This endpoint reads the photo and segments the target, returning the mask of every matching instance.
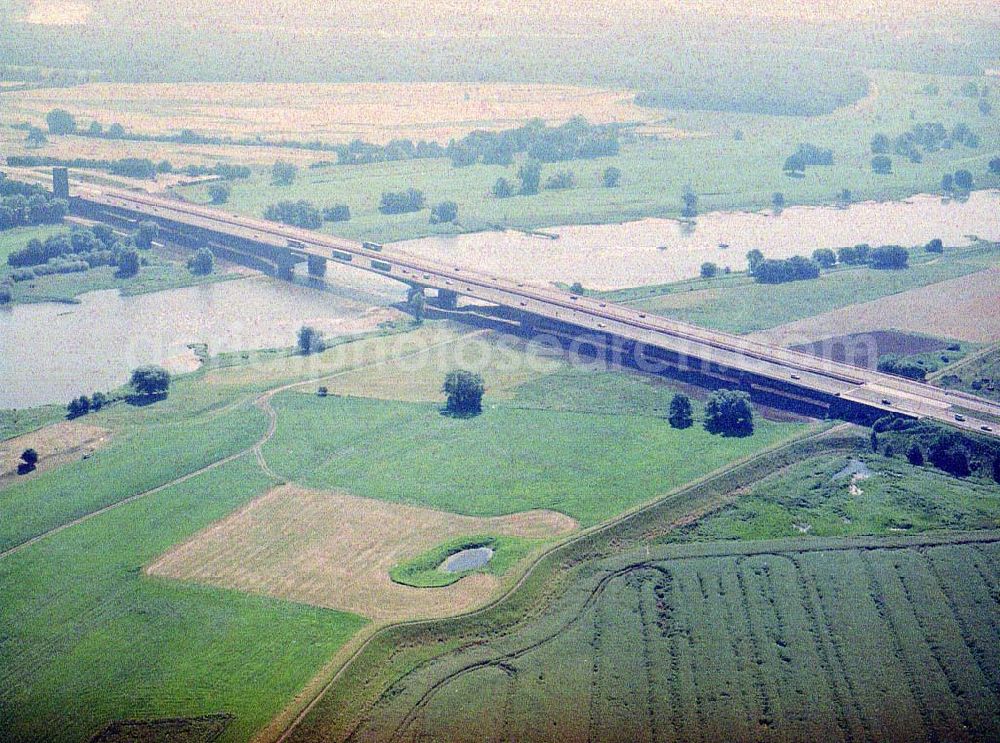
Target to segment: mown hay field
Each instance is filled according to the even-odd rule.
[[[395,683],[352,731],[349,740],[566,740],[672,741],[693,740],[840,741],[991,740],[1000,732],[1000,604],[997,600],[1000,535],[992,531],[977,537],[879,544],[829,540],[674,546],[602,561],[551,610],[505,638],[455,651],[417,668]]]
[[[429,509],[382,502],[339,493],[282,485],[160,557],[147,568],[148,574],[266,595],[312,605],[349,611],[377,620],[411,619],[460,613],[485,602],[500,584],[496,577],[477,573],[443,589],[425,590],[391,582],[389,572],[394,565],[452,539],[482,534],[508,535],[543,540],[564,535],[576,529],[576,521],[557,512],[536,510],[494,518],[473,518]]]
[[[353,83],[331,84],[285,83],[158,83],[154,84],[92,83],[68,88],[42,88],[6,94],[5,118],[41,124],[52,108],[67,108],[85,122],[120,123],[129,131],[160,134],[175,133],[186,127],[204,135],[303,141],[346,142],[359,138],[376,144],[402,138],[446,142],[476,129],[513,128],[535,117],[559,124],[579,114],[596,123],[655,122],[663,113],[633,104],[634,91],[546,84],[466,83]]]

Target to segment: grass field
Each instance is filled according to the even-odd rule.
[[[231,202],[232,210],[260,216],[267,205],[283,199],[307,199],[322,205],[345,202],[351,208],[353,220],[327,228],[347,237],[388,241],[500,225],[525,228],[564,224],[619,222],[650,216],[679,216],[684,185],[689,183],[699,195],[699,211],[769,208],[773,192],[783,192],[788,204],[832,203],[841,189],[849,188],[855,199],[891,199],[939,189],[941,175],[963,167],[972,170],[980,186],[998,183],[985,178],[986,164],[1000,149],[1000,115],[982,116],[973,101],[956,94],[962,79],[950,80],[939,97],[917,92],[930,80],[925,76],[873,71],[877,91],[868,107],[848,107],[829,115],[807,118],[744,115],[715,112],[661,111],[663,119],[679,129],[706,133],[710,136],[626,144],[618,157],[547,165],[542,175],[569,167],[575,172],[577,187],[564,191],[543,191],[540,195],[496,200],[488,192],[497,177],[516,177],[516,168],[479,165],[455,170],[447,160],[404,161],[360,166],[339,166],[302,170],[293,186],[271,186],[268,173],[261,171],[250,180],[234,184]],[[980,147],[973,150],[961,146],[929,155],[918,165],[895,157],[894,172],[886,177],[871,174],[870,137],[881,131],[894,136],[912,127],[911,109],[918,121],[941,121],[947,128],[964,121],[981,135]],[[424,190],[429,204],[451,199],[458,204],[459,225],[430,225],[427,211],[407,215],[385,216],[376,211],[381,193],[411,187]],[[785,158],[803,141],[834,150],[834,166],[810,168],[804,178],[789,178],[780,171]],[[611,164],[623,171],[620,188],[606,190],[598,184],[598,174]],[[204,185],[178,189],[193,200],[208,201]],[[736,129],[744,133],[741,141],[733,138]]]
[[[697,539],[758,540],[804,535],[827,537],[912,533],[946,529],[976,530],[1000,528],[1000,490],[995,483],[952,477],[934,469],[913,467],[904,461],[867,454],[851,459],[840,454],[811,459],[767,478],[731,506],[702,520],[689,530],[688,537]],[[852,462],[864,462],[871,472],[870,476],[855,478],[844,469]]]
[[[674,430],[662,418],[537,410],[490,403],[476,419],[457,419],[442,415],[438,405],[392,402],[353,398],[323,398],[285,392],[273,400],[278,416],[276,436],[263,449],[270,466],[282,477],[309,487],[340,489],[362,496],[477,516],[492,516],[539,508],[553,509],[589,526],[735,459],[742,458],[803,430],[803,425],[758,420],[755,435],[744,439],[713,436],[697,425],[687,430]]]
[[[5,739],[27,741],[79,741],[87,738],[115,719],[182,717],[227,712],[235,716],[221,741],[245,740],[269,719],[364,622],[356,616],[238,593],[146,578],[139,568],[161,552],[244,504],[270,485],[251,458],[245,458],[64,531],[26,550],[0,560],[0,591],[5,595],[0,620],[0,699]]]
[[[914,250],[913,265],[903,271],[879,271],[867,268],[846,268],[823,272],[819,279],[774,285],[758,284],[748,277],[721,277],[717,280],[683,282],[673,287],[663,287],[665,293],[631,302],[635,307],[702,326],[738,333],[758,332],[832,311],[976,273],[1000,262],[1000,250],[997,245],[984,244],[970,248],[950,249],[937,261]],[[602,294],[612,299],[634,300],[640,293],[637,289],[624,292],[608,292]],[[842,324],[839,335],[856,330],[848,324]],[[880,329],[897,326],[880,324]],[[941,298],[944,303],[950,301],[949,296]]]
[[[942,370],[932,378],[934,384],[950,389],[960,389],[976,395],[1000,401],[1000,346],[992,345],[972,355],[960,363]]]
[[[997,672],[1000,609],[996,602],[998,535],[995,531],[962,543],[906,541],[857,549],[849,542],[806,540],[708,548],[704,545],[662,548],[598,562],[553,608],[511,633],[482,646],[447,653],[400,679],[353,731],[350,740],[517,739],[666,741],[677,740],[988,740],[998,735],[1000,677]]]

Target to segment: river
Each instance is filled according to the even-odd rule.
[[[90,292],[81,296],[79,304],[46,303],[15,305],[0,312],[0,408],[24,408],[42,404],[68,402],[72,397],[116,387],[125,382],[132,368],[147,363],[159,363],[176,372],[197,368],[198,360],[187,344],[204,343],[212,353],[293,345],[300,325],[312,324],[331,336],[362,331],[377,323],[383,313],[372,313],[371,309],[406,299],[404,286],[356,271],[337,277],[343,286],[334,291],[321,291],[259,276],[123,298],[116,290]]]
[[[859,202],[846,207],[789,207],[780,212],[716,212],[699,215],[692,224],[670,219],[648,219],[620,224],[553,227],[543,231],[560,236],[555,241],[514,231],[488,232],[405,241],[393,245],[412,253],[519,280],[534,282],[580,282],[589,289],[609,289],[671,282],[697,276],[704,261],[745,271],[747,250],[758,248],[769,258],[783,258],[798,254],[810,255],[815,248],[851,246],[860,243],[916,246],[938,237],[951,246],[968,244],[971,235],[1000,242],[1000,191],[986,190],[973,192],[965,202],[944,200],[939,196],[920,195],[898,202]]]
[[[47,304],[18,305],[0,310],[0,409],[66,402],[73,397],[122,385],[131,369],[143,363],[163,363],[176,372],[193,368],[198,362],[187,344],[206,343],[210,353],[291,345],[301,324],[312,323],[331,335],[354,332],[374,324],[362,314],[405,298],[403,285],[360,272],[346,270],[327,276],[337,287],[325,292],[258,277],[124,298],[114,290],[84,294],[79,305]],[[524,281],[580,281],[589,288],[612,288],[667,282],[696,276],[703,261],[744,270],[746,250],[759,247],[767,257],[785,257],[823,247],[837,247],[856,243],[918,245],[938,236],[948,245],[966,244],[972,235],[1000,242],[1000,191],[976,191],[964,202],[944,202],[940,197],[921,195],[901,202],[859,203],[847,207],[791,207],[776,215],[770,213],[718,212],[701,215],[691,225],[668,219],[649,219],[623,224],[555,227],[545,231],[560,235],[555,241],[510,231],[427,238],[394,244],[410,252]]]

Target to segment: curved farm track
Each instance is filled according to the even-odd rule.
[[[286,384],[264,392],[254,399],[254,405],[268,417],[268,426],[263,435],[252,445],[164,483],[88,513],[35,536],[0,553],[1,560],[72,527],[131,503],[155,494],[248,455],[252,454],[265,474],[277,481],[282,480],[271,468],[263,455],[263,448],[275,435],[277,424],[277,414],[270,402],[274,396],[295,388],[330,380],[366,369],[378,367],[396,361],[427,353],[441,346],[452,344],[485,331],[476,331],[413,352],[315,377]]]

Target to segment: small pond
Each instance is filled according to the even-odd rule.
[[[476,548],[466,549],[451,555],[442,563],[441,567],[444,571],[452,573],[462,572],[480,568],[486,565],[492,558],[494,554],[494,550],[489,547],[480,547]]]
[[[864,479],[872,476],[872,472],[866,463],[860,460],[851,459],[845,467],[835,474],[832,479],[836,480],[851,477],[857,479]]]

